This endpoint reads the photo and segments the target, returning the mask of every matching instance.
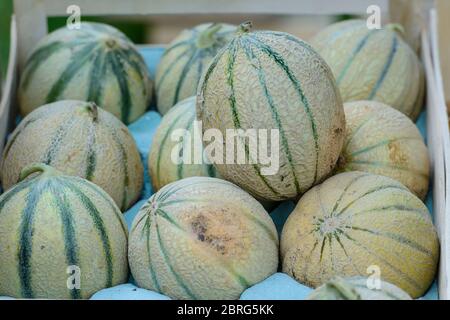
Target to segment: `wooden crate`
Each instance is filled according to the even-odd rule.
[[[426,107],[427,111],[427,136],[432,168],[433,200],[433,210],[441,244],[441,257],[438,278],[440,299],[450,299],[450,285],[447,278],[450,274],[449,251],[449,222],[446,216],[450,211],[450,203],[447,199],[446,190],[450,190],[450,179],[446,179],[447,170],[450,163],[450,146],[442,78],[440,70],[439,51],[437,32],[437,15],[432,0],[350,0],[343,1],[329,0],[281,0],[277,1],[265,0],[229,0],[225,1],[197,0],[186,1],[180,0],[95,0],[14,0],[15,16],[12,20],[10,61],[0,107],[0,152],[4,145],[6,135],[12,126],[12,121],[17,109],[15,97],[20,70],[29,52],[40,39],[47,34],[47,18],[53,16],[67,16],[66,10],[69,5],[78,5],[81,9],[82,16],[98,15],[103,16],[119,15],[124,16],[139,16],[205,14],[266,14],[274,15],[337,14],[366,14],[367,7],[374,4],[379,5],[383,14],[391,13],[391,21],[402,23],[407,26],[406,37],[415,49],[420,50],[426,73],[427,89]],[[420,4],[419,11],[412,4]],[[420,19],[417,23],[411,19]]]

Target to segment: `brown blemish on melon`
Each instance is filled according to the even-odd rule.
[[[219,235],[221,234],[212,234],[213,230],[208,224],[208,220],[205,216],[200,214],[193,218],[191,222],[191,227],[192,231],[196,236],[198,240],[206,244],[213,249],[222,255],[226,255],[230,246],[229,242],[231,241],[231,238],[225,234]]]
[[[390,160],[397,164],[406,164],[407,160],[407,156],[402,152],[401,148],[396,141],[391,141],[388,145],[389,152],[389,156]]]

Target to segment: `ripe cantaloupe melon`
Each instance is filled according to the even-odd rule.
[[[402,38],[396,25],[389,25],[382,29],[368,29],[366,20],[348,20],[331,25],[320,32],[310,41],[313,46],[329,65],[333,71],[344,102],[360,100],[374,100],[382,102],[395,108],[415,120],[419,114],[422,107],[424,94],[424,74],[423,67],[416,54]]]
[[[201,134],[195,126],[196,122],[196,111],[195,107],[196,97],[194,96],[178,102],[163,118],[157,130],[153,140],[148,159],[148,166],[153,188],[156,192],[166,184],[188,177],[199,176],[207,176],[214,177],[218,176],[214,166],[207,163],[197,164],[193,163],[195,154],[202,157],[203,153],[203,146],[201,140]],[[192,163],[174,163],[172,159],[172,154],[178,150],[179,157],[190,155],[187,160],[191,160]],[[186,133],[182,136],[181,141],[172,141],[172,135],[177,133],[177,130],[185,130]],[[197,133],[199,143],[194,143],[194,137]],[[176,147],[181,145],[180,150]]]
[[[24,118],[17,128],[13,131],[3,152],[0,175],[3,187],[6,190],[12,187],[18,180],[20,172],[24,167],[34,162],[40,162],[53,166],[67,174],[79,176],[93,182],[105,190],[122,210],[126,210],[139,198],[143,183],[143,166],[135,143],[126,126],[111,114],[92,103],[66,100],[53,103],[40,107]]]
[[[369,272],[379,271],[382,280],[389,282],[401,288],[414,298],[422,296],[434,280],[439,259],[439,241],[429,213],[425,205],[404,186],[391,178],[359,172],[349,172],[336,175],[308,191],[300,200],[284,226],[281,239],[282,270],[304,284],[313,287],[318,287],[336,275],[347,277],[365,275]]]
[[[279,151],[279,171],[272,175],[262,175],[261,170],[261,162],[254,158],[244,164],[216,164],[216,169],[224,178],[237,184],[257,197],[275,201],[294,198],[319,182],[331,172],[339,156],[345,136],[345,121],[341,98],[331,71],[325,62],[306,42],[286,33],[271,31],[263,31],[249,32],[249,23],[243,23],[236,37],[213,60],[200,83],[197,101],[197,113],[205,131],[212,128],[219,129],[225,138],[227,129],[252,129],[279,130],[279,140],[271,143],[277,143]],[[246,144],[245,150],[247,158],[256,153]],[[270,130],[266,135],[271,136]]]
[[[197,26],[191,29],[186,29],[171,42],[164,53],[158,66],[155,81],[158,111],[162,114],[166,114],[168,110],[178,102],[196,94],[198,83],[204,71],[210,62],[214,57],[231,39],[236,30],[236,26],[219,23],[205,23]]]
[[[86,180],[76,177],[63,175],[52,167],[41,164],[32,164],[24,169],[21,174],[22,181],[0,196],[0,294],[18,298],[86,299],[99,290],[126,282],[128,275],[127,252],[127,227],[119,209],[109,195],[97,186]],[[29,176],[39,171],[37,176]]]
[[[177,299],[237,299],[246,288],[261,281],[276,272],[278,264],[278,237],[274,223],[260,203],[238,187],[227,181],[208,177],[191,177],[166,185],[149,199],[136,216],[131,227],[129,246],[129,261],[132,274],[137,283],[141,287],[156,291]]]
[[[307,298],[309,300],[411,300],[412,298],[405,292],[401,289],[387,282],[381,280],[377,284],[375,279],[364,277],[357,277],[347,278],[335,277],[312,292]]]
[[[28,57],[21,79],[18,95],[21,113],[25,116],[35,109],[42,105],[60,100],[74,100],[91,101],[103,107],[127,124],[135,120],[144,113],[150,101],[152,93],[152,85],[146,64],[134,44],[120,31],[108,25],[97,23],[82,23],[80,29],[70,29],[65,27],[57,30],[42,39]]]
[[[382,103],[373,101],[358,101],[344,104],[347,132],[346,141],[337,166],[337,171],[362,171],[387,176],[399,181],[407,187],[420,198],[424,199],[428,191],[429,179],[429,162],[427,148],[419,131],[413,122],[406,116],[400,112]]]

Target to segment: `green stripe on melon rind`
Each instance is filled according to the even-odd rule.
[[[359,200],[362,199],[367,196],[374,193],[387,190],[387,189],[391,189],[403,191],[407,191],[409,192],[407,188],[402,185],[383,185],[370,190],[366,192],[357,198],[351,201],[340,211],[336,214],[336,216],[340,216],[341,215],[347,211],[349,207]]]
[[[159,229],[157,224],[156,223],[155,228],[157,233],[158,245],[159,245],[161,254],[166,265],[174,277],[179,286],[182,288],[190,299],[197,300],[197,298],[191,291],[176,272],[172,266],[172,264],[163,244]]]
[[[160,144],[157,156],[156,169],[156,179],[160,184],[160,171],[161,159],[163,151],[163,149],[165,146],[166,140],[169,138],[170,134],[175,127],[182,118],[184,115],[184,113],[180,113],[180,114],[176,116],[176,117],[168,128],[163,137]]]
[[[122,214],[115,205],[114,200],[102,189],[91,183],[85,183],[84,179],[77,177],[73,177],[78,179],[80,184],[81,183],[86,187],[101,197],[104,201],[108,203],[111,209],[115,214],[115,215],[119,221],[123,232],[127,237],[128,233],[128,228]]]
[[[172,103],[172,105],[175,105],[179,100],[181,89],[188,73],[191,70],[192,66],[201,55],[200,54],[201,50],[197,50],[193,52],[193,53],[189,58],[185,64],[182,70],[176,86],[174,95]]]
[[[191,51],[195,51],[195,47],[192,45],[172,59],[175,61],[171,63],[163,73],[159,81],[158,81],[156,85],[155,90],[157,94],[158,95],[163,82],[168,75],[177,64],[181,61],[182,61],[182,57],[186,55]]]
[[[129,65],[131,69],[135,71],[138,75],[142,84],[142,87],[144,96],[148,96],[148,85],[149,77],[146,64],[141,56],[137,53],[133,51],[129,50],[125,51],[124,49],[121,50],[116,50],[121,57],[123,61]]]
[[[54,205],[58,208],[58,212],[60,216],[62,227],[62,232],[64,239],[64,245],[66,257],[66,262],[68,266],[77,266],[81,268],[80,263],[79,265],[78,247],[75,234],[74,222],[72,217],[73,212],[67,197],[66,193],[61,189],[59,185],[56,185],[50,180],[49,185],[52,194],[54,198]],[[81,299],[81,294],[80,289],[76,288],[70,290],[69,288],[72,299]]]
[[[62,42],[57,41],[48,44],[38,49],[28,58],[27,63],[26,69],[24,70],[23,77],[22,85],[23,89],[27,89],[29,82],[37,68],[45,61],[56,52],[64,46]]]
[[[111,287],[113,284],[113,274],[114,270],[112,253],[109,238],[103,221],[101,217],[99,212],[91,200],[74,184],[72,182],[64,181],[60,179],[60,182],[66,186],[71,192],[73,192],[82,204],[89,214],[101,240],[105,257],[107,276],[106,274],[105,288]]]
[[[352,214],[352,217],[354,217],[369,213],[371,213],[375,211],[386,211],[395,210],[397,215],[401,212],[415,213],[413,214],[422,218],[430,219],[429,214],[425,211],[418,208],[414,208],[408,207],[401,205],[389,205],[387,206],[383,206],[381,207],[364,210]]]
[[[347,233],[343,232],[343,235],[349,240],[356,245],[360,247],[370,254],[381,260],[381,261],[389,267],[395,272],[402,278],[404,279],[414,287],[417,289],[421,290],[423,289],[421,285],[420,285],[413,279],[408,275],[388,262],[387,260],[380,256],[372,250],[368,248],[347,234]]]
[[[120,92],[120,109],[121,119],[125,124],[129,123],[131,100],[130,90],[126,76],[127,74],[122,61],[114,51],[107,52],[107,60],[112,72],[116,79]]]
[[[18,274],[20,279],[21,293],[22,297],[27,298],[33,298],[34,296],[32,282],[32,267],[31,262],[33,233],[34,227],[34,221],[37,205],[46,186],[47,186],[47,182],[42,183],[38,182],[31,187],[29,192],[26,197],[26,205],[23,211],[20,224],[19,231],[18,265]]]
[[[166,49],[162,55],[161,59],[168,55],[171,51],[181,46],[187,45],[191,48],[195,40],[194,37],[192,37],[187,40],[179,42],[173,45]],[[175,60],[177,60],[176,58]]]
[[[67,66],[58,79],[52,86],[46,98],[46,103],[57,101],[71,81],[74,77],[90,59],[95,51],[93,50],[99,45],[96,43],[89,43],[74,54],[71,59]]]
[[[312,135],[313,135],[315,151],[316,155],[315,166],[315,170],[313,184],[317,181],[318,172],[319,154],[319,148],[317,127],[308,99],[307,99],[300,83],[296,77],[291,71],[282,56],[256,37],[257,36],[251,36],[247,37],[253,42],[253,44],[273,60],[285,73],[293,85],[299,96],[311,125]],[[307,45],[303,46],[308,49],[311,48]]]
[[[95,128],[95,123],[94,121],[91,123],[89,123],[90,130],[88,131],[89,133],[87,144],[87,158],[86,160],[87,164],[85,174],[86,179],[90,181],[93,179],[95,170],[96,168],[97,160],[95,147],[96,143]]]
[[[102,102],[103,87],[106,70],[105,55],[101,50],[96,50],[95,57],[91,69],[89,78],[89,85],[87,97],[87,102],[94,102],[99,105],[103,105]]]
[[[370,115],[369,114],[358,126],[358,127],[353,130],[350,136],[347,136],[346,139],[345,145],[343,148],[344,151],[348,146],[352,140],[363,127],[373,119],[375,118]]]
[[[153,268],[153,265],[151,257],[150,234],[151,228],[154,224],[151,223],[151,219],[150,216],[147,216],[147,219],[143,227],[144,228],[146,229],[146,244],[148,256],[148,262],[150,274],[150,276],[152,280],[155,285],[155,289],[159,292],[161,292],[162,291],[158,280],[156,276],[156,274]]]
[[[234,127],[236,129],[242,129],[240,122],[239,114],[237,110],[236,104],[236,100],[234,92],[234,81],[233,79],[234,75],[233,71],[237,50],[238,44],[234,43],[237,41],[235,38],[230,45],[231,50],[228,54],[227,77],[227,83],[230,89],[230,94],[228,100],[229,100],[232,116]],[[271,186],[266,177],[261,174],[261,171],[259,166],[251,161],[253,169],[257,175],[268,189],[274,194],[280,197],[284,197]],[[250,157],[249,147],[247,142],[245,140],[244,144],[246,159]],[[205,78],[204,83],[206,84],[209,76]],[[210,68],[208,71],[213,69]]]
[[[217,174],[215,166],[212,164],[208,164],[206,165],[207,171],[207,173],[209,177],[217,177]]]
[[[418,243],[414,241],[400,235],[388,232],[381,232],[377,230],[372,230],[365,228],[354,226],[343,226],[346,228],[357,231],[364,232],[368,233],[372,235],[387,238],[418,251],[434,259],[438,258],[432,252]]]
[[[361,174],[354,178],[350,180],[350,181],[346,187],[345,187],[340,195],[331,211],[330,217],[331,217],[336,213],[337,209],[341,202],[344,196],[349,189],[354,183],[360,179],[368,176],[370,174]]]
[[[179,180],[183,178],[184,161],[180,162],[182,163],[177,164],[177,179]],[[188,120],[188,124],[185,128],[185,132],[190,132],[191,129],[194,123],[195,117],[196,119],[196,114],[194,113],[192,117]],[[186,146],[186,142],[184,138],[183,139],[183,153],[184,151]],[[188,147],[190,147],[189,145]]]
[[[395,54],[397,51],[398,44],[398,40],[396,34],[394,34],[390,52],[389,53],[387,60],[382,70],[382,72],[380,76],[368,97],[369,100],[372,100],[375,96],[382,84],[388,72],[390,67],[392,64]]]
[[[393,142],[395,142],[403,140],[417,140],[422,141],[422,137],[397,137],[399,138],[389,139],[383,140],[378,143],[364,148],[354,151],[348,155],[351,157],[353,157],[362,153],[364,153],[380,147],[385,146]]]
[[[34,183],[34,178],[32,178],[28,180],[25,180],[22,182],[15,185],[10,189],[4,193],[2,195],[2,200],[0,203],[0,214],[4,207],[11,198],[28,187],[33,183]]]
[[[367,34],[366,33],[360,41],[359,41],[357,45],[354,49],[338,76],[336,80],[338,85],[339,85],[350,68],[351,65],[355,58],[361,51],[364,47],[369,39],[377,30],[378,29],[373,29],[375,30],[369,30]]]
[[[410,172],[414,174],[418,175],[426,179],[430,176],[426,173],[410,168],[394,165],[393,164],[388,162],[374,161],[353,160],[348,164],[349,166],[354,165],[362,165],[371,166],[379,168],[386,168],[393,169]]]
[[[271,113],[273,118],[280,133],[282,145],[286,155],[294,179],[294,183],[296,190],[297,195],[301,192],[295,169],[293,163],[293,161],[286,135],[279,115],[277,109],[275,105],[272,97],[267,86],[264,71],[262,68],[260,59],[254,54],[253,50],[244,43],[242,46],[247,57],[249,63],[252,64],[252,61],[257,61],[258,67],[255,66],[258,72],[258,76],[260,84],[263,89],[264,95],[270,108]]]
[[[42,158],[41,162],[50,166],[52,162],[55,155],[57,155],[58,151],[61,146],[64,139],[68,134],[72,125],[75,121],[75,119],[74,118],[70,118],[66,120],[62,122],[62,123],[57,129],[45,153]]]
[[[333,234],[333,235],[339,245],[346,256],[348,260],[357,274],[361,274],[361,273],[353,261],[352,257],[349,255],[342,242],[340,238],[340,234],[344,233],[343,232],[342,230],[338,229]],[[339,232],[339,236],[338,234]]]
[[[129,174],[128,169],[128,158],[127,154],[126,149],[120,140],[118,136],[115,128],[112,128],[108,126],[108,128],[113,139],[119,149],[121,157],[120,162],[122,165],[123,170],[124,174],[123,180],[124,188],[122,197],[122,201],[120,207],[121,210],[124,211],[126,210],[128,198],[128,189],[130,182]]]

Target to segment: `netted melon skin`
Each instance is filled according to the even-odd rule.
[[[147,67],[142,57],[135,46],[122,32],[111,26],[99,23],[83,22],[79,29],[61,28],[51,33],[42,39],[33,50],[28,57],[21,76],[18,97],[21,115],[25,116],[40,106],[46,104],[61,100],[78,100],[94,102],[113,114],[126,124],[133,122],[145,112],[151,100],[153,87]]]
[[[238,185],[255,196],[263,199],[277,201],[296,198],[330,174],[335,165],[342,147],[345,135],[345,118],[341,98],[332,73],[325,61],[319,56],[309,44],[287,33],[268,31],[249,32],[246,30],[237,35],[230,43],[211,63],[199,86],[197,102],[197,114],[203,125],[203,133],[210,129],[219,129],[225,138],[229,129],[265,129],[270,140],[271,130],[278,130],[279,139],[268,143],[268,151],[272,144],[278,144],[279,164],[277,172],[264,175],[260,169],[268,166],[252,156],[252,160],[243,164],[231,163],[216,164],[216,168],[222,177]],[[246,151],[246,155],[249,160],[252,154],[257,154],[256,150]]]
[[[203,154],[202,136],[197,124],[195,105],[196,103],[196,97],[194,96],[183,100],[176,104],[163,118],[153,138],[148,158],[148,165],[150,177],[154,191],[157,191],[165,185],[188,177],[201,176],[220,177],[213,164],[207,162]],[[177,158],[180,163],[173,162],[173,154],[178,149]],[[194,163],[198,157],[201,162],[200,164]],[[175,141],[173,136],[180,139]],[[180,149],[177,148],[181,145]]]
[[[106,191],[123,211],[130,207],[139,197],[143,184],[143,165],[135,142],[127,128],[122,122],[105,110],[95,107],[96,112],[91,109],[92,104],[81,101],[65,100],[42,106],[25,117],[11,135],[3,152],[0,175],[3,188],[7,190],[18,182],[20,171],[26,166],[35,162],[41,162],[48,164],[69,175],[73,175],[88,179]]]
[[[61,175],[47,176],[41,175],[22,181],[0,197],[0,269],[0,294],[17,298],[66,299],[87,299],[100,290],[124,283],[128,280],[127,241],[128,233],[126,224],[120,211],[110,196],[97,186],[81,178]]]
[[[384,104],[374,101],[357,101],[344,104],[347,128],[346,141],[336,169],[337,172],[352,171],[362,171],[386,176],[397,180],[403,184],[422,200],[426,197],[428,191],[430,166],[428,154],[428,150],[418,129],[410,119],[400,112]]]
[[[418,116],[422,108],[425,89],[425,80],[423,66],[416,54],[403,39],[396,25],[389,25],[381,29],[368,29],[366,20],[350,20],[336,23],[319,32],[311,41],[312,45],[330,66],[335,76],[344,102],[362,100],[373,100],[381,102],[393,107],[415,120]]]
[[[223,23],[205,23],[190,29],[185,29],[169,44],[158,65],[155,81],[155,89],[157,100],[157,107],[159,112],[164,115],[178,102],[196,94],[199,82],[202,75],[213,58],[232,38],[236,30],[236,26]],[[219,29],[209,38],[210,43],[205,47],[199,47],[198,42],[202,33],[216,27]]]
[[[338,275],[343,277],[366,276],[368,272],[377,272],[381,279],[397,286],[414,298],[422,296],[430,286],[435,277],[439,258],[439,241],[428,210],[419,198],[413,195],[405,186],[390,178],[359,172],[349,172],[336,175],[310,190],[302,197],[284,225],[281,238],[281,255],[283,271],[292,276],[300,282],[311,287],[318,287],[333,277]]]
[[[141,209],[133,222],[130,233],[129,250],[129,261],[132,274],[137,283],[141,287],[156,291],[177,299],[237,299],[246,288],[261,281],[276,272],[278,264],[278,236],[273,222],[260,203],[238,187],[221,179],[205,177],[191,177],[167,185],[151,197]]]

